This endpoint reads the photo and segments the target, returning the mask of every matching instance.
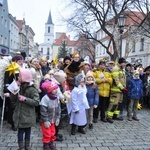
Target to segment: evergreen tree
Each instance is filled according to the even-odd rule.
[[[67,55],[68,51],[67,48],[67,44],[65,40],[62,42],[61,48],[60,46],[58,54],[58,59],[63,58]]]

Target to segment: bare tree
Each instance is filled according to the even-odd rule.
[[[105,48],[107,53],[108,53],[112,60],[116,60],[117,57],[119,57],[119,50],[118,41],[119,37],[115,35],[119,35],[118,26],[118,18],[120,14],[127,10],[131,11],[131,9],[134,13],[133,9],[139,10],[146,16],[143,8],[147,6],[146,2],[149,4],[148,0],[144,0],[145,4],[141,3],[143,1],[135,0],[69,0],[70,3],[65,7],[65,11],[68,7],[69,9],[71,14],[69,16],[65,17],[63,15],[63,20],[68,23],[68,28],[77,33],[81,32],[88,35],[88,38],[94,40],[99,43]],[[107,45],[102,42],[95,37],[95,32],[99,30],[99,29],[103,30],[105,33],[109,38],[108,44]],[[112,43],[114,52],[110,54],[109,48],[111,43]],[[110,28],[109,24],[110,26],[111,24],[111,30]]]

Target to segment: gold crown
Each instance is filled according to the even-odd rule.
[[[108,61],[104,58],[103,58],[98,61],[100,62],[106,62]]]
[[[77,53],[73,53],[72,56],[72,58],[76,57],[80,57],[81,56]]]

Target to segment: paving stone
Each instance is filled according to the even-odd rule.
[[[90,131],[87,127],[86,130],[86,134],[81,134],[77,131],[75,136],[70,134],[71,128],[68,121],[64,121],[62,124],[62,128],[59,133],[63,134],[64,141],[60,142],[58,141],[54,142],[56,146],[57,150],[150,150],[150,109],[143,109],[137,113],[140,120],[139,122],[135,121],[130,122],[128,121],[126,116],[124,116],[124,120],[122,121],[116,121],[115,120],[113,124],[108,123],[104,123],[100,121],[98,123],[94,124],[94,129]],[[18,149],[17,138],[17,132],[15,132],[11,130],[11,126],[5,121],[4,120],[3,132],[0,132],[0,150],[16,150]],[[31,133],[31,146],[33,150],[43,150],[42,136],[41,129],[39,123],[34,127],[32,128]]]

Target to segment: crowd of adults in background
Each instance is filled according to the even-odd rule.
[[[143,67],[142,64],[136,65],[126,61],[125,58],[120,58],[115,62],[110,60],[102,59],[97,63],[95,61],[85,60],[77,53],[75,53],[70,56],[65,56],[63,60],[59,60],[56,62],[52,61],[51,63],[44,57],[39,59],[35,58],[29,58],[25,59],[21,54],[17,54],[12,57],[1,56],[0,63],[4,65],[1,68],[0,77],[5,80],[1,80],[0,86],[4,88],[1,93],[1,98],[0,103],[2,109],[3,101],[4,96],[6,100],[4,115],[4,119],[8,121],[11,126],[12,130],[17,131],[19,127],[14,125],[13,115],[16,108],[17,102],[12,100],[11,99],[13,94],[9,91],[8,87],[15,79],[18,84],[18,77],[22,68],[30,70],[32,77],[32,82],[39,96],[39,105],[35,105],[36,122],[40,122],[41,118],[45,118],[46,116],[43,117],[43,112],[46,107],[46,103],[40,102],[46,94],[51,99],[55,99],[55,95],[51,95],[53,90],[57,89],[57,95],[59,98],[59,102],[57,107],[60,107],[60,111],[57,115],[59,117],[51,122],[47,120],[45,121],[41,131],[46,132],[43,127],[48,128],[54,123],[56,140],[63,141],[63,136],[58,133],[59,125],[63,121],[62,112],[65,108],[65,113],[70,119],[70,124],[72,125],[71,132],[72,136],[76,134],[76,128],[78,125],[78,132],[85,134],[86,132],[85,128],[88,123],[89,125],[89,130],[93,129],[93,123],[98,123],[98,119],[105,123],[112,123],[116,120],[124,120],[125,111],[129,121],[136,120],[134,121],[139,121],[137,110],[140,103],[144,107],[150,107],[150,66]],[[55,149],[51,139],[50,144],[44,143],[44,150]],[[12,70],[5,69],[12,64],[13,61],[18,67],[15,72],[11,73]],[[44,89],[42,84],[46,82],[52,82],[58,85],[57,86],[53,84],[49,87],[46,83]],[[21,96],[20,101],[26,101],[26,98],[22,97]],[[27,150],[29,146],[29,142],[26,148]],[[49,136],[53,137],[51,134]],[[45,140],[45,137],[42,138]],[[46,111],[50,111],[49,109]],[[58,118],[60,119],[58,122]]]

